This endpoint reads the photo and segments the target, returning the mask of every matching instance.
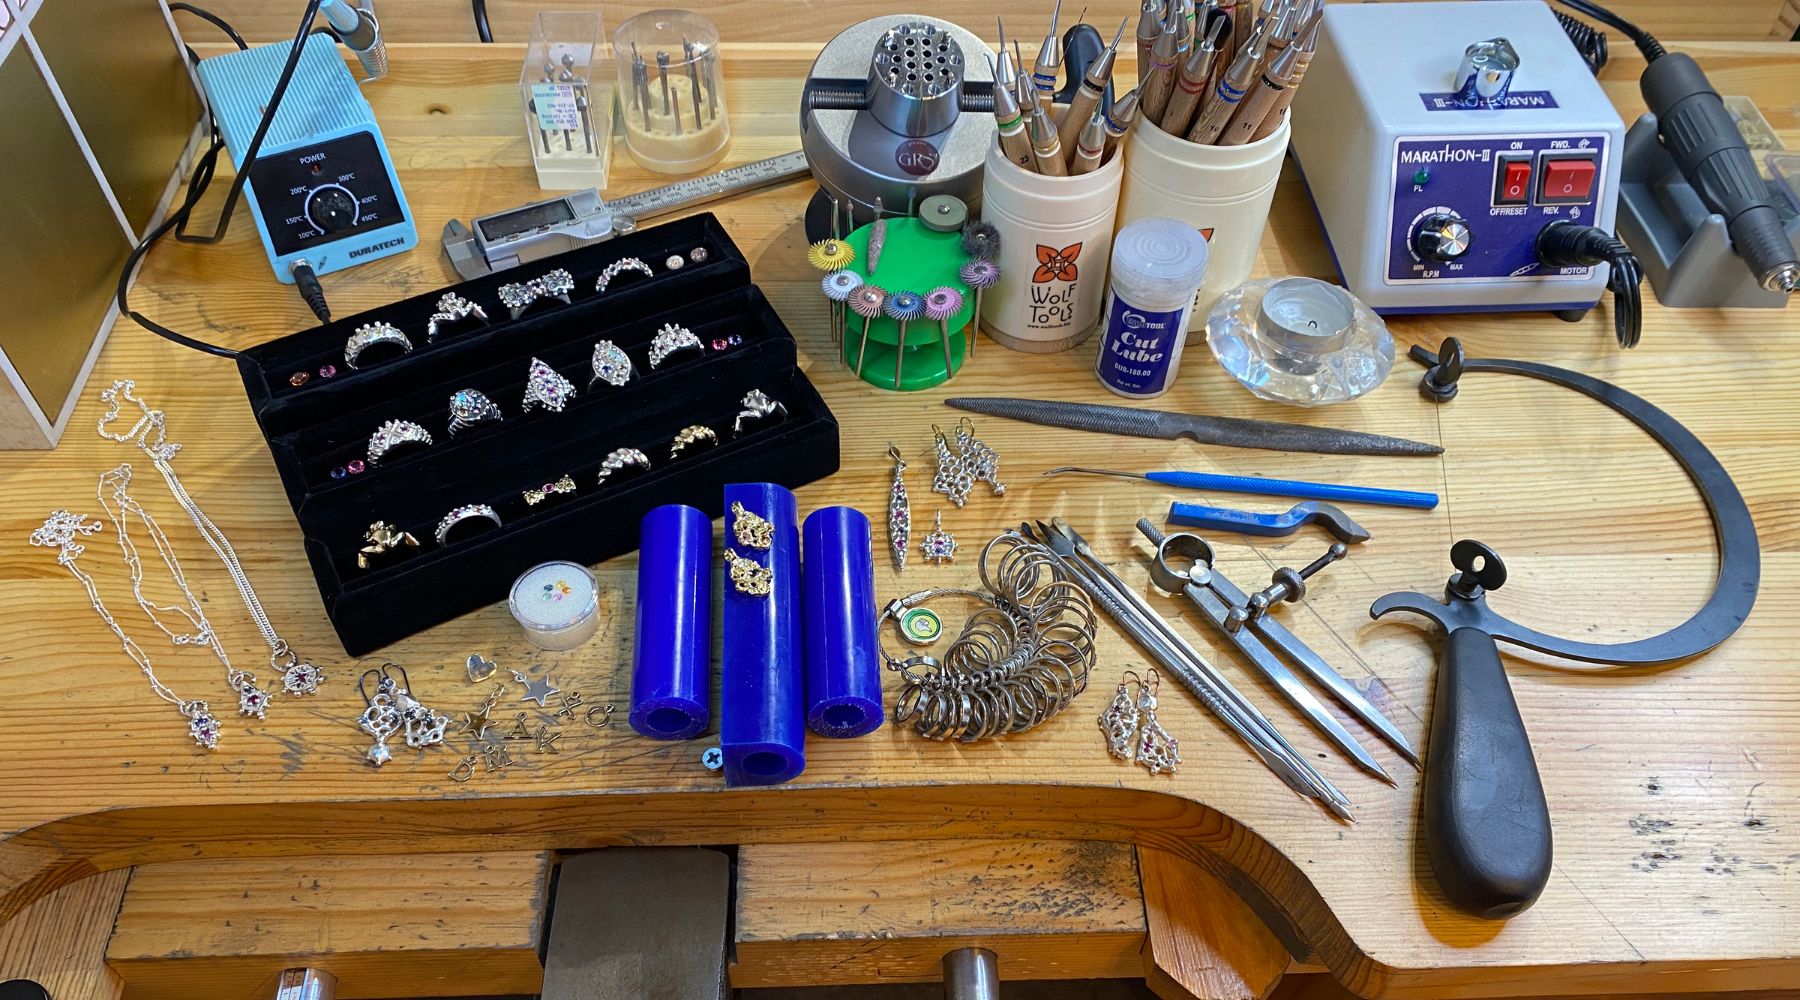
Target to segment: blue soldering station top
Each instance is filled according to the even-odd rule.
[[[318,142],[321,136],[339,135],[360,129],[376,130],[372,111],[330,35],[308,35],[298,65],[261,149],[262,154],[278,153],[296,145]],[[207,58],[198,63],[198,73],[220,131],[235,163],[241,166],[243,150],[249,145],[290,50],[290,42],[280,42]]]

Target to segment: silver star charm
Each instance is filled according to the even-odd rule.
[[[560,689],[553,686],[547,674],[543,677],[534,680],[527,677],[517,671],[513,671],[514,679],[526,686],[526,694],[521,698],[521,702],[535,701],[540,708],[544,708],[549,697],[554,694],[559,693]]]

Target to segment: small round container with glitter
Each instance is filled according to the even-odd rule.
[[[599,587],[593,575],[585,566],[567,561],[554,561],[537,565],[520,575],[513,585],[509,599],[509,608],[530,642],[542,649],[556,651],[572,649],[588,641],[597,632]]]

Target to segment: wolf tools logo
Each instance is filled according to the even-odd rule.
[[[1052,327],[1065,325],[1073,321],[1076,283],[1079,276],[1077,260],[1085,244],[1077,243],[1060,249],[1042,244],[1036,246],[1037,266],[1033,274],[1030,293],[1031,327]]]

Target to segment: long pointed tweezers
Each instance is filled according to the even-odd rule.
[[[1171,628],[1095,555],[1082,537],[1058,517],[1054,529],[1039,522],[1035,531],[1027,524],[1021,530],[1049,546],[1078,584],[1101,606],[1121,629],[1134,639],[1245,743],[1283,782],[1300,794],[1317,800],[1333,814],[1350,821],[1349,801],[1331,782],[1316,771],[1232,685],[1175,635]]]

